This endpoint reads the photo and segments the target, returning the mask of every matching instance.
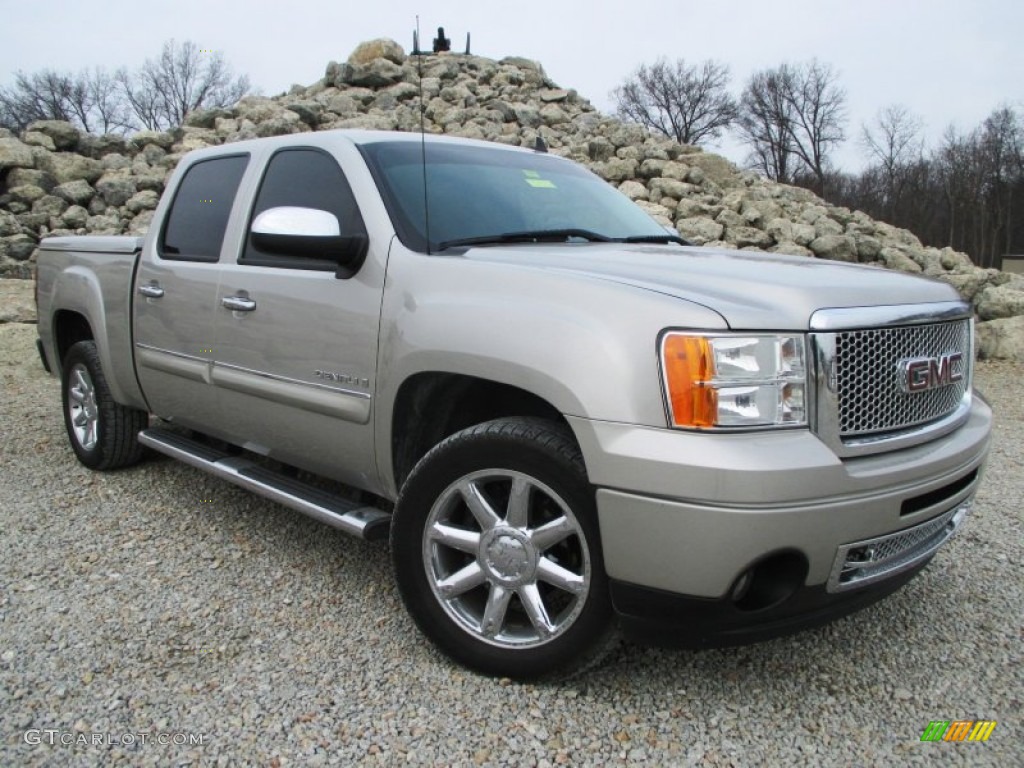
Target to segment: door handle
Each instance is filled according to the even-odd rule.
[[[222,305],[225,307],[234,311],[253,311],[256,307],[255,301],[243,296],[230,296],[222,298]]]
[[[143,295],[150,298],[161,298],[164,294],[164,290],[155,283],[151,283],[138,286],[138,292]]]

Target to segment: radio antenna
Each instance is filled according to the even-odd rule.
[[[414,35],[414,48],[413,52],[417,57],[417,67],[419,92],[420,129],[421,137],[421,157],[424,203],[424,221],[427,255],[430,255],[429,212],[427,181],[427,172],[425,142],[425,108],[423,92],[422,60],[423,54],[419,47],[420,31],[418,14],[416,16],[416,31]]]

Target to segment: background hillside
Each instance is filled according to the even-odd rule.
[[[117,135],[92,136],[60,121],[39,121],[19,134],[0,130],[0,276],[29,278],[38,240],[56,234],[143,234],[147,229],[163,187],[181,156],[191,149],[257,137],[339,128],[418,131],[421,84],[425,130],[526,146],[542,136],[552,152],[584,163],[666,225],[674,226],[694,243],[856,262],[934,277],[952,284],[977,308],[980,355],[1024,360],[1024,277],[976,267],[963,252],[926,247],[910,232],[870,218],[865,213],[829,204],[804,189],[768,181],[752,171],[742,171],[719,156],[648,133],[644,128],[603,115],[575,91],[557,86],[536,62],[514,57],[498,60],[452,53],[409,58],[396,42],[379,40],[361,44],[346,62],[330,62],[321,81],[274,98],[248,97],[228,108],[191,112],[182,126],[166,132],[142,131],[128,138]]]

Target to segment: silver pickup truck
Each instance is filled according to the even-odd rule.
[[[61,237],[44,240],[38,260],[39,349],[46,368],[61,377],[64,417],[72,449],[84,465],[99,470],[128,466],[151,448],[366,539],[389,536],[399,593],[422,631],[453,659],[485,673],[526,679],[566,674],[592,664],[620,633],[652,642],[693,647],[736,644],[819,624],[889,595],[916,574],[963,523],[982,474],[990,430],[991,410],[972,389],[972,311],[948,285],[882,270],[805,258],[690,247],[597,177],[569,161],[541,151],[414,134],[332,131],[235,143],[187,154],[170,180],[147,237]]]

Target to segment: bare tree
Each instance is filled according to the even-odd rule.
[[[795,68],[786,96],[792,108],[793,120],[791,124],[794,152],[802,161],[807,171],[813,174],[817,182],[819,194],[824,192],[830,151],[845,139],[843,125],[846,119],[845,92],[837,83],[838,75],[831,66],[813,60]]]
[[[618,115],[685,144],[699,145],[703,142],[715,140],[737,117],[737,104],[727,91],[730,75],[728,66],[708,59],[699,65],[689,65],[681,58],[672,63],[662,57],[650,65],[643,64],[611,93],[616,101]]]
[[[36,120],[61,120],[69,122],[87,132],[126,131],[130,126],[128,114],[113,77],[98,67],[91,71],[83,70],[76,74],[47,70],[30,74],[16,73],[13,86],[0,89],[0,125],[19,132]]]
[[[753,75],[744,90],[739,103],[738,131],[741,138],[750,148],[749,164],[769,178],[782,183],[791,183],[795,171],[792,108],[786,95],[790,88],[791,72],[789,65],[784,64],[777,69],[758,72]]]
[[[828,65],[813,60],[799,65],[783,64],[776,68],[754,73],[741,96],[739,125],[741,138],[751,147],[750,163],[776,181],[790,182],[803,173],[812,176],[816,192],[823,193],[829,170],[829,154],[845,137],[843,126],[845,119],[845,91],[838,85],[836,72]]]
[[[118,81],[136,119],[146,128],[160,130],[181,124],[190,112],[203,108],[230,106],[239,100],[251,87],[247,76],[234,77],[221,52],[209,53],[200,51],[194,42],[187,41],[180,45],[171,40],[164,44],[161,54],[156,60],[147,60],[137,73],[130,75],[123,69],[118,74]]]
[[[872,162],[873,173],[879,178],[883,209],[887,212],[886,220],[893,221],[901,202],[911,171],[922,157],[924,143],[922,135],[923,121],[902,105],[894,104],[879,110],[873,126],[862,125],[861,142]]]

